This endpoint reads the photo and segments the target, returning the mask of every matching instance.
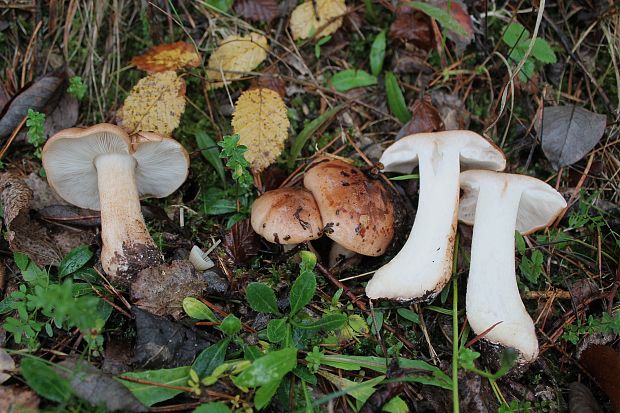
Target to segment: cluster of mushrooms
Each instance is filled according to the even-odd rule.
[[[411,173],[417,165],[420,177],[419,204],[411,232],[404,246],[390,262],[378,269],[366,287],[366,295],[372,299],[382,298],[403,301],[421,301],[431,299],[439,293],[451,277],[457,221],[473,226],[470,267],[466,297],[466,311],[469,324],[476,334],[484,334],[484,340],[518,350],[524,363],[533,361],[538,356],[538,344],[534,324],[520,299],[515,270],[515,230],[523,234],[529,234],[550,225],[566,207],[566,201],[555,189],[540,180],[527,176],[500,172],[506,168],[506,159],[501,150],[481,136],[471,131],[446,131],[410,135],[399,140],[386,149],[380,160],[385,172]],[[322,159],[314,163],[304,177],[304,185],[312,194],[302,189],[288,188],[267,192],[256,200],[252,209],[252,223],[255,230],[269,241],[294,244],[318,238],[323,233],[348,250],[368,255],[381,255],[390,243],[384,239],[393,235],[388,225],[393,222],[393,206],[379,183],[360,177],[356,188],[347,193],[346,175],[334,168],[357,170],[341,161]],[[379,195],[376,202],[363,188],[370,188]],[[363,210],[357,208],[364,199]]]

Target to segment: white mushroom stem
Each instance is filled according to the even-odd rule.
[[[145,224],[141,210],[139,196],[135,180],[136,159],[128,154],[111,153],[97,156],[94,163],[97,170],[100,203],[103,249],[102,247],[101,260],[104,270],[108,274],[120,274],[144,268],[158,263],[161,259],[161,254],[151,237]]]
[[[408,239],[403,247],[391,261],[377,271],[366,287],[366,294],[370,299],[385,298],[401,300],[428,299],[436,295],[450,279],[451,274],[453,246],[456,228],[459,192],[459,177],[460,169],[458,148],[447,148],[441,153],[437,144],[418,154],[420,182],[419,201],[415,220]]]
[[[484,337],[489,341],[517,349],[526,362],[534,360],[538,353],[538,343],[533,322],[526,310],[520,297],[515,275],[515,229],[522,191],[512,191],[493,185],[481,186],[477,200],[471,250],[471,262],[466,297],[466,310],[468,321],[475,333],[480,334],[493,327]]]

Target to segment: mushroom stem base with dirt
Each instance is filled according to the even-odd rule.
[[[441,152],[435,147],[426,148],[429,153],[419,155],[420,186],[418,207],[414,223],[409,236],[404,246],[392,260],[377,271],[366,287],[366,295],[372,299],[385,298],[405,301],[414,299],[419,301],[432,298],[442,289],[449,280],[451,275],[453,245],[456,229],[459,188],[459,154],[457,150],[447,149]]]
[[[95,160],[95,166],[97,171],[101,213],[102,238],[103,246],[101,256],[101,260],[104,271],[118,282],[125,282],[141,269],[162,263],[163,259],[160,251],[152,239],[146,226],[141,212],[140,199],[135,180],[136,159],[129,154],[111,153],[97,156]]]
[[[521,193],[516,191],[504,191],[501,186],[480,187],[475,215],[471,249],[471,262],[466,297],[466,309],[468,322],[476,334],[480,334],[491,328],[483,338],[489,341],[517,349],[525,361],[535,360],[538,353],[538,344],[534,324],[522,302],[516,280],[515,265],[515,233]]]

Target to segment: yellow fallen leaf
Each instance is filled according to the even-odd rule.
[[[173,70],[150,75],[140,80],[132,89],[121,108],[117,113],[117,123],[125,129],[131,132],[142,131],[148,131],[155,132],[163,136],[170,136],[172,132],[179,124],[180,118],[185,108],[185,82]]]
[[[290,23],[290,27],[294,40],[305,39],[313,36],[317,38],[326,36],[331,34],[338,30],[342,24],[342,17],[346,12],[346,7],[345,0],[316,0],[316,10],[312,1],[308,1],[296,7],[291,14]]]
[[[212,53],[208,61],[207,68],[207,77],[210,81],[207,85],[208,88],[213,89],[224,86],[224,79],[228,82],[242,77],[244,72],[250,71],[256,68],[267,56],[268,46],[267,39],[263,36],[252,32],[249,36],[230,36],[223,40],[219,47]]]
[[[276,160],[282,151],[288,135],[289,121],[287,115],[287,109],[284,102],[278,93],[270,89],[264,88],[259,88],[243,92],[236,103],[232,124],[234,132],[240,136],[239,143],[249,147],[244,156],[251,165],[254,172],[260,172]]]
[[[150,49],[142,55],[132,58],[131,63],[137,67],[150,73],[172,70],[176,70],[185,67],[195,67],[201,64],[201,58],[193,45],[185,42],[176,42],[174,43],[158,45]]]

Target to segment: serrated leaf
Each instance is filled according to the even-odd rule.
[[[226,183],[226,175],[224,166],[222,160],[219,155],[219,148],[215,141],[204,131],[198,131],[195,136],[197,144],[200,150],[202,155],[211,165],[215,169],[224,186]]]
[[[293,10],[290,20],[290,30],[295,40],[306,39],[312,37],[323,37],[331,34],[337,31],[342,25],[342,17],[346,12],[346,7],[345,0],[316,0],[315,2],[309,1],[302,3]]]
[[[545,107],[543,113],[542,130],[539,126],[540,122],[536,122],[536,130],[542,141],[542,148],[545,155],[549,160],[554,168],[570,165],[582,159],[590,150],[594,148],[604,134],[606,126],[606,115],[594,113],[583,108],[572,105],[567,106]]]
[[[274,291],[265,284],[257,282],[251,282],[246,288],[246,297],[250,306],[254,311],[277,314],[279,313],[277,302]]]
[[[528,30],[524,26],[519,23],[511,23],[506,29],[503,34],[502,39],[509,47],[514,47],[525,42],[530,38],[530,34]]]
[[[192,366],[192,370],[201,378],[211,375],[216,367],[220,366],[225,360],[226,352],[231,339],[229,338],[225,338],[203,350],[196,358]]]
[[[331,331],[336,330],[342,327],[347,323],[348,317],[344,314],[329,314],[324,316],[320,319],[314,322],[306,324],[302,324],[297,327],[304,330],[320,331]]]
[[[157,133],[163,136],[170,136],[172,132],[179,124],[181,116],[185,109],[185,81],[177,76],[173,70],[150,75],[140,80],[132,89],[121,108],[117,113],[117,122],[125,129],[131,132],[140,131],[148,131]]]
[[[71,397],[72,393],[70,385],[68,381],[57,374],[54,369],[44,362],[30,357],[22,359],[20,367],[21,374],[26,382],[36,393],[45,398],[57,402],[65,402]]]
[[[370,62],[371,72],[373,76],[378,77],[382,69],[385,55],[386,43],[386,31],[382,30],[375,38],[372,44],[369,58]]]
[[[197,320],[207,320],[213,322],[219,322],[219,321],[211,309],[205,304],[199,300],[193,297],[187,297],[183,299],[182,305],[185,312],[188,316]]]
[[[342,109],[345,105],[339,105],[325,112],[318,117],[307,124],[304,128],[297,136],[292,144],[291,151],[288,161],[289,167],[292,167],[297,157],[300,155],[301,151],[311,136],[329,120]]]
[[[207,85],[210,90],[224,86],[224,81],[229,82],[243,77],[243,72],[247,72],[253,70],[262,62],[266,59],[268,50],[267,38],[254,32],[247,36],[230,36],[224,39],[220,45],[211,55],[208,61],[206,74],[209,81]]]
[[[156,403],[170,399],[183,392],[182,390],[150,384],[145,384],[122,380],[122,377],[132,378],[169,386],[186,386],[189,379],[190,366],[184,366],[170,369],[151,370],[139,372],[131,372],[125,373],[119,378],[121,383],[126,386],[139,401],[144,405],[149,407]]]
[[[534,45],[531,52],[534,57],[541,62],[547,64],[553,64],[557,62],[557,59],[555,53],[547,41],[541,38],[537,38],[534,43]]]
[[[75,248],[68,253],[62,260],[59,265],[59,277],[61,278],[73,273],[78,270],[82,268],[90,259],[93,255],[93,252],[87,246],[83,245]]]
[[[132,58],[131,63],[140,69],[144,70],[148,73],[162,72],[164,71],[175,70],[186,67],[197,67],[201,62],[201,58],[193,45],[189,43],[180,41],[168,44],[161,44],[153,47],[143,54]]]
[[[297,348],[286,348],[281,350],[271,352],[253,361],[251,366],[245,370],[233,380],[236,385],[246,387],[256,387],[265,385],[281,379],[297,365]]]
[[[286,332],[286,318],[281,318],[275,319],[270,320],[267,326],[267,337],[271,343],[278,343],[285,339]]]
[[[395,76],[392,72],[387,72],[385,76],[385,85],[388,103],[389,108],[393,115],[397,117],[401,122],[406,123],[411,119],[411,114],[405,102],[405,99]]]
[[[309,303],[314,295],[316,290],[316,275],[312,272],[302,272],[299,277],[298,276],[291,288],[290,297],[290,314],[294,315]]]
[[[374,76],[362,70],[352,69],[347,69],[333,75],[330,81],[331,85],[339,92],[343,92],[355,88],[374,85],[377,83],[377,78]]]
[[[287,115],[286,105],[278,93],[270,89],[264,88],[259,88],[243,92],[236,103],[232,121],[233,131],[239,135],[239,145],[245,145],[248,149],[243,156],[250,163],[254,172],[260,172],[274,162],[281,153],[288,136],[288,129],[290,125]]]

